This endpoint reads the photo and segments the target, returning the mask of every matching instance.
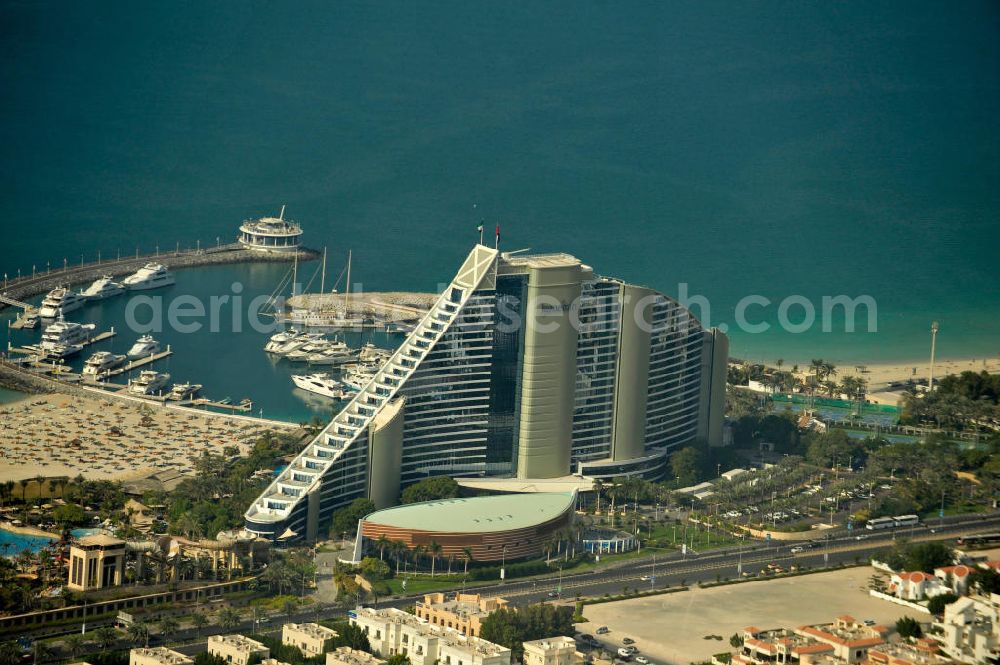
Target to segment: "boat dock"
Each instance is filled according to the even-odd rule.
[[[195,407],[202,406],[236,412],[248,412],[252,410],[253,406],[252,400],[248,398],[236,404],[228,402],[216,402],[206,398],[197,398],[178,402],[179,405]]]
[[[80,344],[84,347],[112,338],[117,334],[113,327],[111,330],[100,333],[82,342]],[[31,345],[22,347],[10,347],[8,350],[13,353],[17,353],[32,356],[37,356],[40,352],[40,347],[36,345]]]
[[[15,320],[9,322],[9,328],[17,330],[27,328],[31,328],[37,325],[37,309],[30,307],[19,314]],[[34,321],[29,324],[29,320],[33,318],[34,316]]]
[[[169,344],[166,350],[161,352],[132,361],[117,369],[110,370],[107,374],[109,376],[118,376],[124,373],[134,370],[165,358],[173,354]]]

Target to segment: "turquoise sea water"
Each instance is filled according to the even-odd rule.
[[[8,389],[0,386],[0,404],[5,404],[14,402],[24,398],[24,393]]]
[[[742,297],[760,293],[775,304],[750,318],[775,321],[777,302],[801,294],[818,308],[822,295],[871,295],[878,305],[878,332],[847,334],[813,328],[801,334],[732,332],[732,354],[765,359],[910,360],[926,356],[930,321],[941,321],[940,357],[1000,355],[1000,68],[1000,7],[994,2],[898,3],[717,2],[601,4],[361,3],[0,3],[0,200],[4,201],[0,269],[7,274],[124,252],[231,239],[241,218],[276,212],[281,204],[306,227],[308,245],[330,247],[336,275],[348,248],[354,249],[354,274],[365,289],[431,289],[450,278],[485,217],[488,233],[500,219],[503,247],[570,251],[601,272],[677,294],[680,282],[711,301],[711,322],[733,324],[733,308]],[[261,382],[280,380],[280,371],[244,362],[259,339],[204,341],[169,361],[180,378],[214,385],[212,396],[259,395]],[[185,270],[185,282],[225,285],[238,277],[269,293],[276,267]],[[296,411],[290,400],[264,407],[278,414]]]
[[[251,302],[258,297],[267,298],[292,266],[280,263],[204,266],[175,272],[176,284],[165,288],[129,294],[89,304],[66,315],[67,320],[96,323],[98,331],[116,330],[115,337],[89,346],[65,363],[74,371],[81,372],[84,361],[96,351],[107,350],[119,354],[125,354],[140,335],[149,332],[160,344],[163,350],[170,346],[173,353],[150,368],[169,373],[172,381],[203,384],[202,396],[218,401],[228,397],[235,404],[248,397],[254,402],[253,412],[245,414],[302,423],[316,416],[329,420],[336,402],[295,388],[290,379],[291,374],[337,371],[329,367],[315,367],[276,359],[262,350],[271,331],[257,331],[251,326],[248,311]],[[14,347],[38,343],[42,330],[41,326],[33,330],[10,330],[6,324],[16,313],[7,309],[0,313],[4,349],[8,342]],[[169,324],[171,304],[186,300],[205,304],[205,316],[176,319],[183,325],[198,324],[197,329],[186,330]],[[357,348],[369,341],[384,348],[392,348],[403,338],[378,332],[350,333],[340,335],[350,346]],[[133,321],[142,326],[151,326],[150,330],[130,328],[127,312],[131,301],[150,303],[135,307]],[[213,320],[211,299],[221,295],[229,295],[229,302],[220,302]],[[302,267],[306,284],[316,266],[315,262]],[[113,380],[125,384],[129,377],[123,374]],[[261,318],[260,323],[273,325],[273,319]],[[41,296],[35,296],[30,302],[39,303]]]

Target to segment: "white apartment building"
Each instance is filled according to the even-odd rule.
[[[989,598],[981,596],[964,597],[946,606],[942,620],[933,624],[942,631],[934,636],[940,644],[943,653],[956,661],[967,663],[994,662],[1000,652],[1000,595],[991,593]]]
[[[213,635],[208,637],[207,652],[218,657],[233,665],[248,665],[252,657],[258,655],[263,659],[267,659],[271,656],[268,647],[257,641],[239,634],[232,634],[228,635]]]
[[[385,665],[386,661],[366,652],[353,649],[350,647],[340,647],[326,654],[326,665]]]
[[[580,665],[584,659],[583,654],[577,650],[576,642],[573,638],[562,636],[523,642],[524,653],[523,658],[523,665]]]
[[[316,623],[285,623],[282,629],[282,644],[298,648],[305,656],[309,657],[321,655],[327,652],[330,641],[338,636],[334,630]]]
[[[129,661],[129,665],[193,665],[194,660],[185,655],[169,649],[165,647],[154,647],[150,648],[136,648],[130,650]]]
[[[451,665],[510,665],[510,650],[478,638],[466,637],[454,630],[432,625],[425,620],[395,608],[380,609],[362,608],[349,615],[351,623],[360,627],[367,635],[372,648],[382,659],[398,654],[407,655],[412,665]]]

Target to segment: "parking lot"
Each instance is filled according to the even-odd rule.
[[[633,639],[640,654],[656,665],[685,665],[710,659],[713,654],[731,651],[729,637],[750,624],[764,629],[779,627],[795,628],[802,625],[828,622],[843,614],[849,614],[859,619],[890,625],[907,613],[907,609],[869,596],[865,587],[872,572],[871,567],[859,567],[839,571],[705,589],[696,589],[672,594],[586,606],[584,614],[588,622],[577,626],[579,632],[594,635],[614,655],[626,637]],[[600,626],[607,626],[611,631],[605,635],[595,634]]]

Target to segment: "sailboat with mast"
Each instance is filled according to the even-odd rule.
[[[306,327],[315,327],[339,330],[360,330],[364,324],[363,318],[352,316],[350,304],[350,286],[352,259],[352,252],[349,251],[345,270],[347,277],[345,292],[342,301],[342,307],[338,307],[336,302],[330,302],[325,291],[326,249],[324,249],[324,255],[321,280],[320,297],[315,299],[308,297],[302,298],[305,302],[299,307],[294,307],[282,317],[286,322]],[[337,293],[335,288],[332,294]]]

